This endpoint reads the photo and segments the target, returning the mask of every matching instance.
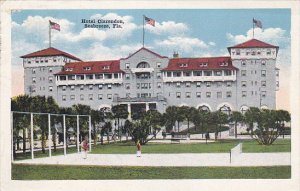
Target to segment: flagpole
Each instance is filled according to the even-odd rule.
[[[49,49],[51,46],[51,25],[49,20]]]
[[[252,21],[253,27],[253,40],[254,38],[254,17]]]
[[[144,46],[144,39],[145,33],[144,26],[145,24],[144,23],[145,19],[145,15],[143,15],[143,48]]]

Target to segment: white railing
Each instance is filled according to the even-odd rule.
[[[231,75],[229,76],[192,76],[174,77],[168,77],[164,76],[163,79],[164,82],[175,82],[192,81],[190,82],[197,81],[236,81],[236,75]]]
[[[154,68],[133,68],[130,70],[134,73],[138,73],[151,72],[149,73],[154,72]]]
[[[95,79],[87,80],[89,79],[81,80],[57,80],[56,83],[57,86],[66,85],[71,85],[88,84],[119,84],[123,83],[123,80],[120,78],[113,78],[111,79]]]

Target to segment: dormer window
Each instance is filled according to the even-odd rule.
[[[183,67],[188,67],[188,64],[184,63],[182,63],[178,66]]]
[[[110,68],[110,66],[103,66],[103,70],[109,70]]]
[[[83,69],[86,71],[90,71],[91,69],[91,67],[84,67]]]
[[[66,71],[73,71],[73,68],[66,68],[65,72]]]

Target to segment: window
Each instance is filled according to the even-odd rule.
[[[93,79],[93,75],[89,75],[91,74],[87,75],[86,74],[86,79],[91,80]]]
[[[191,87],[191,83],[190,82],[186,82],[186,87]]]
[[[53,91],[53,87],[51,86],[49,86],[49,92],[52,92]]]
[[[157,79],[160,79],[161,77],[161,73],[159,73],[161,72],[157,73]]]
[[[242,91],[242,97],[247,97],[247,92],[246,91]]]
[[[196,96],[197,98],[201,98],[201,92],[196,92]]]
[[[217,86],[217,87],[221,87],[222,86],[222,82],[216,82]],[[227,83],[228,83],[228,82],[227,81]]]
[[[107,94],[107,99],[112,99],[112,94]]]
[[[236,49],[236,55],[240,55],[240,49]]]
[[[75,100],[75,95],[70,95],[70,100]]]
[[[266,91],[262,91],[261,94],[262,98],[265,98],[266,96]]]
[[[194,76],[202,76],[202,72],[200,71],[194,71]]]
[[[206,97],[209,98],[211,97],[211,92],[206,92]]]
[[[130,79],[130,74],[125,74],[125,79],[128,79],[126,80]]]
[[[160,68],[161,67],[161,63],[159,62],[157,62],[157,68]]]
[[[66,68],[65,71],[73,71],[73,68]]]
[[[89,85],[89,90],[93,90],[93,85]]]
[[[276,81],[276,87],[279,88],[279,81]]]
[[[126,89],[130,89],[130,84],[128,83],[126,83],[125,86]]]
[[[140,89],[140,83],[137,83],[136,86],[137,89]]]
[[[197,82],[196,85],[196,87],[201,87],[201,82]]]
[[[101,100],[103,99],[103,95],[102,94],[98,94],[98,99]]]
[[[265,60],[261,60],[261,64],[262,66],[266,66],[266,61]]]
[[[91,67],[84,67],[82,68],[86,71],[90,71],[91,69]]]
[[[75,80],[75,75],[68,75],[68,80]]]
[[[246,76],[247,71],[245,70],[241,70],[241,76]]]
[[[101,84],[99,84],[98,87],[99,89],[103,89],[103,85]]]
[[[62,101],[66,101],[66,95],[62,95]]]
[[[36,77],[33,77],[32,79],[32,83],[36,83]]]
[[[261,87],[266,87],[266,81],[261,81]]]
[[[48,81],[49,83],[53,83],[53,76],[49,76],[51,77],[48,77]]]
[[[71,90],[75,90],[75,86],[73,85],[70,86]]]
[[[247,82],[246,81],[242,81],[241,85],[242,87],[246,87],[247,86]]]
[[[108,89],[112,89],[112,85],[110,84],[107,85]]]
[[[157,88],[161,88],[161,84],[162,85],[159,81],[157,84]]]
[[[191,92],[186,92],[186,98],[190,98],[191,96]]]
[[[53,70],[50,66],[49,71],[49,73],[52,73]]]
[[[31,61],[27,61],[28,64],[31,64]]]
[[[224,75],[227,76],[231,76],[232,75],[232,71],[230,70],[224,70]]]
[[[39,61],[37,60],[34,62],[39,63]]]
[[[125,66],[126,69],[129,69],[130,68],[130,64],[128,63],[126,63]]]
[[[206,87],[211,87],[211,82],[206,82]]]
[[[126,93],[126,97],[130,98],[128,97],[130,97],[130,93]]]
[[[246,62],[247,61],[243,60],[241,61],[241,65],[245,67],[246,66]]]
[[[226,97],[228,98],[232,97],[232,93],[233,92],[229,91],[227,92],[226,93]]]
[[[271,55],[271,50],[269,48],[266,53],[267,55]]]
[[[172,77],[172,72],[167,72],[167,77]]]
[[[188,67],[188,64],[184,63],[179,64],[180,67]]]
[[[103,74],[95,74],[95,79],[103,79]],[[82,78],[82,80],[83,80],[83,79]]]
[[[233,86],[232,85],[232,82],[226,82],[226,86],[229,87]]]
[[[180,88],[180,82],[177,82],[176,85],[176,87]]]
[[[212,76],[212,71],[204,71],[204,76]]]
[[[84,95],[82,93],[80,96],[80,100],[84,100]]]
[[[251,55],[256,55],[256,52],[254,51],[252,51]]]
[[[266,77],[266,70],[262,70],[261,73],[261,77]]]
[[[80,88],[80,90],[84,90],[84,85],[81,85]]]
[[[222,98],[222,92],[217,92],[217,98]]]
[[[88,98],[89,96],[89,100],[93,100],[93,94],[89,94]]]
[[[181,93],[180,92],[176,92],[176,98],[181,98]]]
[[[215,71],[215,76],[221,76],[222,74],[222,72],[220,71]]]
[[[34,67],[32,70],[32,74],[35,74],[36,73],[36,69]]]
[[[66,91],[66,86],[62,86],[62,90],[65,91]]]
[[[77,75],[76,78],[78,80],[84,80],[84,75]]]

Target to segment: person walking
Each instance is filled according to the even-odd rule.
[[[89,149],[89,145],[87,139],[88,138],[85,138],[82,143],[83,157],[83,159],[86,159],[87,157],[87,153]]]
[[[137,157],[141,157],[141,145],[139,140],[138,140],[136,145],[137,147]]]

